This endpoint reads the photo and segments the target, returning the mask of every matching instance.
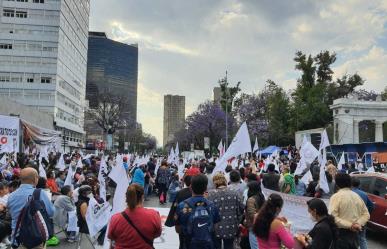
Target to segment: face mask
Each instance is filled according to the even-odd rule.
[[[86,196],[90,199],[93,198],[93,194],[91,193],[88,195]]]

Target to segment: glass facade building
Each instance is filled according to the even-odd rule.
[[[89,32],[88,49],[87,79],[86,94],[86,98],[89,102],[89,107],[92,108],[96,107],[98,103],[96,96],[105,92],[109,92],[114,95],[120,95],[126,97],[128,102],[127,108],[125,112],[126,117],[136,122],[137,120],[137,90],[138,68],[138,46],[121,43],[107,38],[106,34],[102,32]]]

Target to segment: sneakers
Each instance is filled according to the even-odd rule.
[[[6,244],[1,242],[0,245],[0,249],[7,249],[8,247]]]
[[[8,246],[12,245],[11,244],[10,239],[9,241],[8,237],[7,237],[3,239],[2,243],[6,244]]]
[[[56,236],[54,236],[51,238],[47,241],[46,240],[46,244],[49,248],[49,246],[55,246],[59,245],[60,241],[59,240]]]

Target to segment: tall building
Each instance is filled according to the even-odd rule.
[[[114,95],[120,95],[126,98],[129,102],[125,111],[126,117],[130,117],[134,121],[136,121],[137,113],[137,91],[138,69],[138,48],[137,44],[129,45],[108,39],[104,32],[89,32],[87,74],[87,79],[86,98],[89,102],[90,108],[95,108],[98,104],[97,95],[108,91]]]
[[[220,103],[222,95],[221,97],[221,87],[214,87],[213,90],[213,101],[216,103]]]
[[[7,96],[14,100],[54,116],[55,128],[61,131],[69,147],[78,147],[82,146],[84,135],[84,117],[87,59],[90,0],[0,0],[1,19],[0,24],[0,96]]]
[[[89,32],[88,51],[86,98],[89,103],[89,108],[96,108],[98,105],[98,95],[103,94],[107,92],[115,96],[122,96],[128,104],[125,107],[122,118],[135,126],[137,119],[137,93],[138,71],[138,48],[137,44],[130,45],[118,42],[107,38],[105,32]],[[87,142],[91,142],[97,140],[104,140],[103,131],[94,121],[91,117],[86,116],[85,125]]]
[[[175,132],[179,131],[184,125],[185,119],[185,96],[171,95],[164,95],[164,112],[163,143],[164,147],[166,144],[174,139]]]

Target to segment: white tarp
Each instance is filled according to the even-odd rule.
[[[12,117],[1,115],[0,116],[0,153],[6,153],[19,152],[20,127],[20,122],[19,118]]]

